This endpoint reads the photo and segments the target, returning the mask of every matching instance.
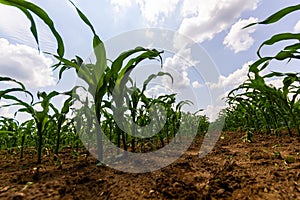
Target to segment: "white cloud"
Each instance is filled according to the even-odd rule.
[[[295,25],[294,28],[295,33],[296,32],[300,32],[300,19]]]
[[[198,63],[196,62],[198,61],[193,61],[191,57],[191,49],[189,48],[186,48],[179,50],[173,57],[169,57],[165,59],[163,71],[165,71],[171,74],[174,80],[173,85],[169,77],[163,77],[162,80],[163,84],[168,86],[176,91],[185,88],[192,86],[189,78],[188,69]]]
[[[250,65],[254,62],[250,61],[243,65],[241,69],[238,69],[232,73],[227,76],[225,76],[221,75],[219,78],[218,83],[207,83],[207,84],[210,88],[211,89],[222,88],[223,86],[226,90],[230,90],[238,86],[248,79],[247,78],[247,76],[249,68],[249,64]]]
[[[217,119],[219,115],[219,112],[227,106],[223,105],[218,105],[212,106],[214,105],[208,105],[204,111],[203,111],[206,116],[208,117],[210,122],[211,122]]]
[[[210,121],[213,121],[218,117],[220,110],[226,107],[224,100],[225,97],[227,96],[228,92],[237,87],[249,78],[247,76],[249,68],[249,65],[251,65],[252,61],[249,61],[242,66],[242,68],[238,69],[232,73],[227,76],[220,75],[217,83],[213,83],[207,82],[206,84],[209,88],[209,90],[214,91],[218,91],[218,97],[217,95],[213,105],[208,105],[205,110],[205,114],[209,117]],[[224,87],[225,91],[221,89]]]
[[[221,0],[223,1],[213,0],[209,1],[185,0],[182,6],[181,13],[184,18],[180,26],[179,31],[182,34],[190,37],[197,42],[203,42],[201,41],[212,39],[217,33],[221,32],[230,26],[241,14],[243,12],[247,10],[252,10],[256,9],[258,4],[259,0]]]
[[[275,78],[267,80],[266,83],[267,85],[272,86],[278,88],[282,88],[283,86],[283,78],[281,77],[277,77],[279,78]]]
[[[146,89],[145,94],[148,97],[157,97],[163,95],[169,94],[173,91],[170,90],[170,88],[166,88],[166,87],[160,84],[154,84],[156,85],[151,85],[150,87]]]
[[[199,88],[204,86],[202,85],[197,81],[194,81],[192,84],[193,88]]]
[[[123,9],[126,9],[132,6],[132,1],[130,0],[111,0],[110,3],[111,3],[113,7],[115,12],[119,12]]]
[[[35,49],[25,45],[14,44],[10,44],[6,39],[0,38],[0,75],[4,76],[8,76],[16,79],[24,83],[27,87],[34,88],[49,86],[54,85],[55,82],[52,71],[50,67],[53,61],[49,58],[45,57],[42,53],[40,53]]]
[[[161,1],[149,0],[110,0],[111,4],[115,7],[116,10],[120,10],[120,8],[128,8],[135,4],[140,9],[142,17],[151,25],[156,25],[165,21],[169,17],[176,16],[176,22],[179,22],[179,27],[178,32],[191,38],[197,42],[200,42],[211,39],[218,33],[222,32],[233,24],[237,18],[239,18],[244,11],[256,9],[260,0],[212,0],[208,1],[200,0],[159,0]]]
[[[230,48],[231,49],[236,53],[241,52],[239,51],[244,51],[248,49],[253,45],[254,41],[254,39],[249,35],[255,31],[255,27],[254,26],[246,29],[242,29],[242,28],[251,23],[255,23],[259,21],[258,20],[257,18],[250,17],[249,19],[245,20],[241,20],[241,19],[232,26],[229,33],[228,33],[223,42],[223,44]]]
[[[190,86],[190,80],[188,76],[188,74],[183,68],[179,68],[183,65],[180,64],[184,64],[178,58],[174,57],[172,58],[167,58],[165,63],[163,71],[170,73],[172,76],[174,81],[172,85],[172,83],[169,77],[163,77],[162,79],[162,83],[175,91]]]
[[[157,24],[160,21],[164,21],[164,18],[167,17],[174,12],[179,1],[180,0],[161,0],[157,1],[153,0],[136,0],[137,5],[139,6],[143,17],[149,22],[153,24]]]
[[[9,118],[14,118],[14,113],[10,111],[9,107],[4,107],[0,108],[0,110],[1,116]],[[3,106],[8,105],[8,103],[2,100],[0,103],[0,107]]]

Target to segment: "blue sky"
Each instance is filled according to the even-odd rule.
[[[267,39],[273,34],[283,32],[300,32],[300,17],[298,13],[290,15],[274,25],[262,26],[255,26],[245,30],[240,29],[251,22],[257,22],[284,7],[300,3],[295,0],[278,0],[274,1],[260,0],[213,0],[209,1],[199,0],[104,0],[100,1],[94,0],[85,1],[81,0],[74,0],[75,4],[85,13],[95,27],[102,40],[108,42],[116,38],[139,29],[152,28],[160,28],[179,33],[190,38],[196,44],[205,50],[210,57],[219,73],[217,82],[211,83],[199,80],[191,68],[180,63],[177,79],[173,88],[184,86],[191,87],[196,93],[194,98],[198,99],[214,90],[220,90],[225,89],[225,93],[217,92],[221,99],[227,92],[240,84],[245,80],[249,63],[257,59],[256,51],[261,42]],[[74,86],[76,79],[73,72],[66,73],[63,80],[57,85],[57,72],[52,72],[50,66],[56,61],[50,57],[37,52],[35,42],[29,30],[30,25],[25,16],[16,9],[0,5],[0,75],[10,76],[21,81],[34,92],[55,90],[64,91]],[[92,34],[86,25],[81,22],[74,9],[68,1],[54,0],[39,1],[32,1],[47,11],[55,23],[57,29],[63,37],[66,48],[66,56],[71,58],[78,54],[83,58],[89,57],[92,51]],[[38,21],[38,29],[42,51],[55,52],[56,44],[47,27]],[[217,102],[210,104],[208,98],[203,104],[199,103],[198,107],[206,109],[205,113],[211,118],[216,118],[218,110],[225,105]],[[288,65],[284,63],[274,63],[270,69],[280,71],[284,70],[293,71],[300,71],[299,62],[293,62]],[[165,60],[167,70],[172,70],[172,65],[175,69],[178,60],[173,55]],[[276,52],[276,48],[265,48],[262,53],[269,54]],[[270,83],[276,86],[280,86],[280,80],[270,80]],[[159,87],[153,87],[152,90],[158,92]],[[180,56],[187,56],[187,50]],[[182,89],[183,99],[186,91]],[[135,74],[143,74],[142,71]]]

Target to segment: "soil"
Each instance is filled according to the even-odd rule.
[[[106,166],[96,166],[97,161],[91,157],[85,158],[85,154],[76,155],[71,149],[65,149],[60,152],[58,161],[54,161],[51,153],[44,155],[42,165],[35,165],[36,157],[34,149],[26,149],[25,159],[19,160],[19,153],[3,151],[0,156],[0,199],[88,199],[300,199],[300,137],[290,137],[285,135],[280,137],[272,135],[254,135],[253,142],[242,142],[243,133],[233,133],[227,132],[222,134],[217,144],[211,153],[200,159],[198,154],[203,138],[196,138],[188,151],[172,164],[158,171],[140,174],[134,174],[126,173],[112,169]]]

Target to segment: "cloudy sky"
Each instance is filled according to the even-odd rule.
[[[260,43],[267,39],[273,34],[283,32],[300,32],[300,17],[298,13],[290,15],[283,20],[273,25],[265,26],[254,26],[247,29],[241,30],[245,25],[262,20],[271,14],[286,6],[298,4],[297,0],[278,0],[274,1],[260,0],[212,0],[208,1],[200,0],[110,0],[91,0],[87,1],[79,0],[74,0],[75,4],[85,13],[95,27],[102,40],[115,47],[113,41],[121,35],[124,42],[130,43],[132,38],[127,35],[135,34],[137,30],[144,30],[145,38],[156,40],[153,44],[157,42],[163,43],[163,39],[153,39],[153,33],[147,32],[146,28],[158,28],[178,33],[192,40],[194,44],[202,48],[201,52],[212,60],[203,63],[203,58],[193,54],[191,45],[184,48],[178,48],[174,47],[175,51],[164,57],[165,71],[177,71],[173,73],[175,79],[174,84],[170,89],[181,94],[182,98],[189,92],[197,94],[193,97],[198,101],[198,108],[205,108],[207,115],[211,118],[216,118],[218,110],[224,105],[202,97],[207,95],[214,99],[220,99],[228,91],[239,85],[245,80],[249,64],[257,59],[256,51]],[[57,84],[57,72],[52,72],[50,68],[51,64],[56,63],[54,59],[37,51],[37,47],[29,29],[30,25],[26,17],[16,9],[6,6],[0,5],[0,75],[12,77],[22,82],[34,92],[55,90],[64,91],[74,86],[76,79],[72,72],[66,73],[63,80]],[[41,1],[31,0],[47,11],[55,23],[56,28],[63,37],[66,48],[66,56],[72,58],[77,54],[84,58],[88,58],[92,51],[91,47],[92,35],[88,28],[81,22],[74,9],[68,1],[54,0],[47,0]],[[46,26],[37,20],[41,50],[54,53],[56,48],[55,41]],[[291,71],[300,70],[296,63],[274,63],[271,68],[278,71],[287,70]],[[198,67],[206,68],[219,76],[213,83],[206,75],[199,76],[195,75]],[[160,93],[162,86],[168,85],[166,78],[162,78],[161,83],[164,85],[156,85],[149,89],[149,94]],[[276,52],[276,48],[264,48],[263,54],[272,54]],[[274,85],[280,85],[280,81],[271,80]],[[190,91],[183,89],[190,87]],[[175,43],[180,46],[185,44]],[[146,70],[138,73],[145,73]]]

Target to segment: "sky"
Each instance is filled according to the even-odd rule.
[[[284,7],[300,3],[295,0],[278,0],[274,1],[260,0],[212,0],[208,1],[200,0],[92,0],[86,1],[80,0],[72,1],[83,11],[93,24],[98,34],[105,43],[109,59],[113,59],[119,53],[136,45],[144,45],[168,51],[164,55],[164,68],[160,69],[152,63],[146,63],[132,74],[137,82],[144,79],[153,72],[163,71],[171,73],[175,79],[173,83],[166,77],[162,77],[146,90],[150,96],[166,92],[176,92],[181,100],[189,99],[196,102],[193,109],[205,109],[204,113],[211,119],[215,119],[218,115],[218,111],[225,106],[223,98],[231,90],[239,85],[247,79],[247,72],[250,64],[257,59],[256,51],[260,44],[276,33],[289,32],[300,32],[300,13],[293,13],[277,23],[268,26],[260,25],[241,30],[247,24],[260,21]],[[26,17],[18,10],[8,6],[0,5],[0,76],[9,76],[24,83],[33,93],[40,91],[65,91],[71,89],[76,83],[76,77],[73,71],[65,73],[62,80],[58,83],[58,71],[52,71],[50,66],[56,62],[54,58],[42,52],[56,52],[55,40],[46,26],[36,18],[37,21],[41,52],[37,51],[37,46],[33,37],[29,30],[30,24]],[[88,28],[79,18],[74,8],[68,1],[54,0],[47,0],[41,1],[31,0],[46,11],[55,23],[55,27],[63,37],[66,49],[66,56],[73,59],[76,54],[85,59],[90,58],[92,51],[92,33]],[[299,62],[292,62],[288,64],[283,62],[274,62],[269,70],[282,71],[300,71]],[[284,43],[271,48],[264,48],[262,52],[266,55],[273,55]],[[281,80],[273,79],[268,82],[280,88]],[[9,109],[1,109],[3,115],[13,115]],[[62,99],[58,99],[56,103],[62,106]],[[170,47],[168,38],[172,43]]]

